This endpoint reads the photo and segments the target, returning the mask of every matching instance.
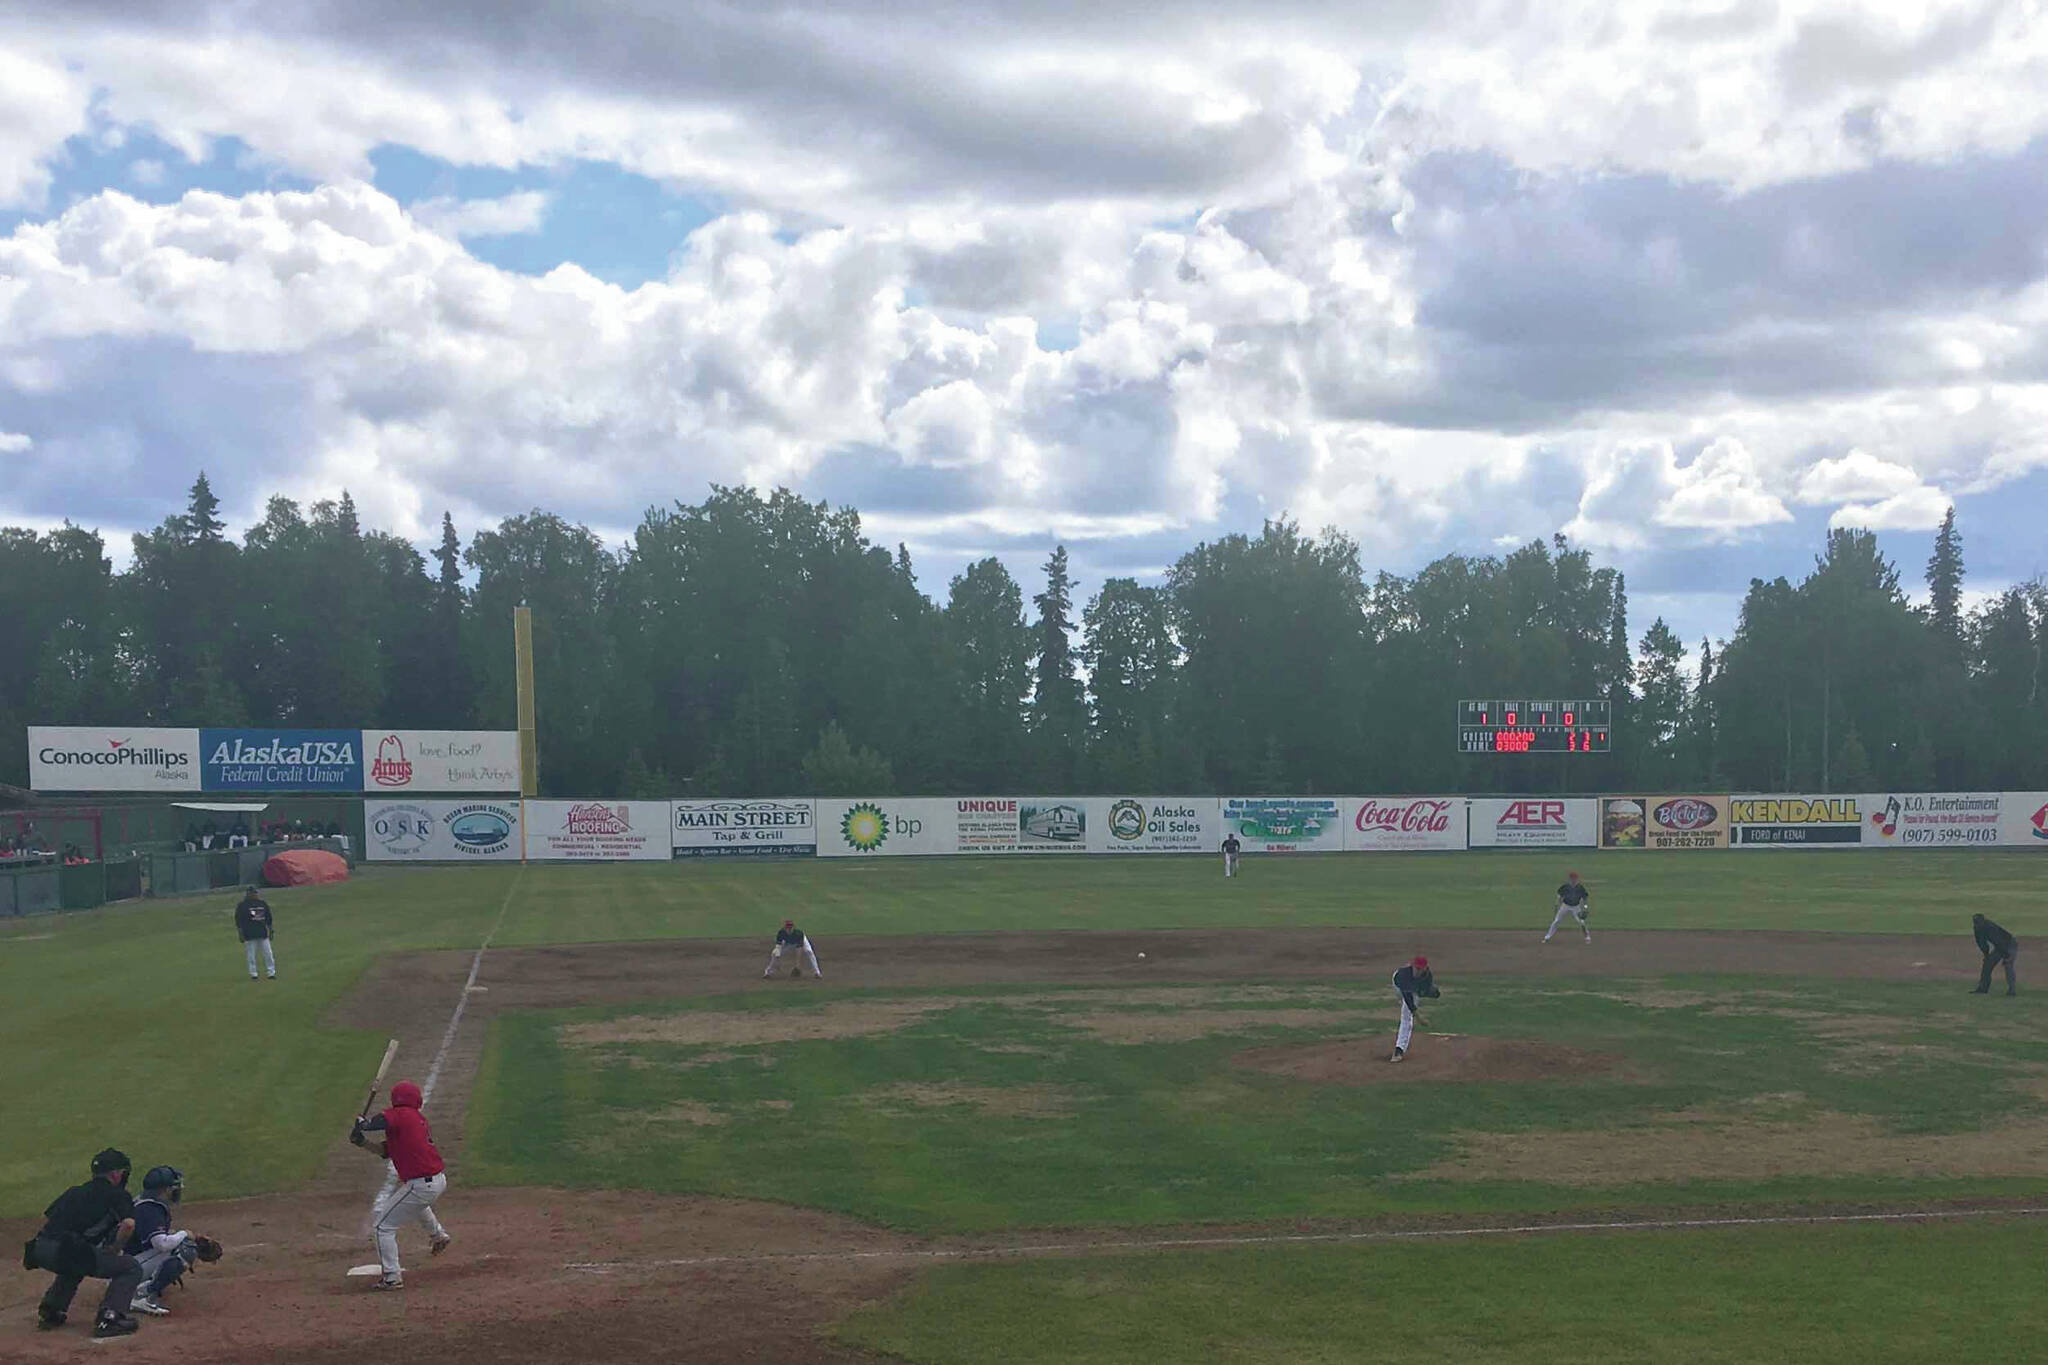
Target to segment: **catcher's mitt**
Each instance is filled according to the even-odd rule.
[[[203,1235],[195,1235],[193,1239],[199,1260],[208,1263],[220,1262],[225,1250],[218,1241]]]

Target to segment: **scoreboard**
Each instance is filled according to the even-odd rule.
[[[1605,699],[1464,700],[1458,704],[1458,743],[1460,752],[1469,754],[1508,753],[1605,753],[1611,750],[1611,702]]]

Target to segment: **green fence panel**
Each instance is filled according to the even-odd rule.
[[[106,903],[104,867],[97,862],[77,865],[64,866],[58,869],[59,896],[62,909],[77,910],[94,908]]]
[[[104,863],[105,883],[105,900],[110,901],[134,899],[142,896],[142,881],[143,863],[141,859],[125,859]]]
[[[18,914],[48,913],[62,909],[59,868],[45,867],[13,874]]]

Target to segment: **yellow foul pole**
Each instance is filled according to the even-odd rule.
[[[522,797],[530,798],[537,795],[538,759],[533,663],[532,617],[530,607],[523,604],[514,609],[514,629],[517,720],[520,746]],[[523,862],[526,849],[525,820],[523,810],[520,822]]]

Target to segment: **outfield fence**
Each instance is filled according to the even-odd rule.
[[[363,804],[364,855],[369,862],[634,861],[711,857],[1079,856],[1092,854],[1213,853],[1230,836],[1252,854],[1448,852],[1493,849],[1828,851],[1996,848],[2048,851],[2048,792],[1819,794],[1631,793],[1578,797],[1356,796],[1112,796],[796,797],[675,800],[370,800]]]

